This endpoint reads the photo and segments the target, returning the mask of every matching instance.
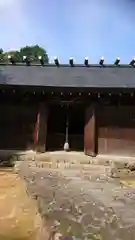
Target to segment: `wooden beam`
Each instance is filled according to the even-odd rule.
[[[46,143],[47,127],[47,122],[48,110],[46,105],[44,104],[46,103],[40,103],[39,108],[37,114],[37,118],[36,122],[35,127],[34,142],[35,150],[41,152],[45,152],[46,148]]]
[[[95,110],[95,106],[93,105],[86,107],[85,114],[85,119],[84,136],[84,151],[86,155],[92,156],[96,156],[96,123]]]

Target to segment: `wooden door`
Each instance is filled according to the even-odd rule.
[[[85,154],[91,156],[95,156],[96,154],[96,132],[95,115],[95,108],[92,104],[91,106],[87,107],[85,113],[85,119],[84,136],[84,150]]]
[[[47,124],[48,110],[47,106],[43,103],[41,103],[39,107],[39,109],[37,113],[37,120],[35,128],[34,139],[35,144],[34,144],[37,151],[42,152],[44,152],[46,148],[46,142],[47,128]]]

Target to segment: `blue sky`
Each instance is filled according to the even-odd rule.
[[[93,63],[97,63],[100,57],[104,56],[106,62],[110,63],[114,62],[114,59],[119,56],[121,58],[121,62],[126,63],[130,61],[135,55],[135,25],[134,21],[135,17],[135,0],[0,0],[0,28],[1,30],[0,45],[4,50],[10,50],[17,49],[23,46],[31,44],[38,44],[44,47],[47,51],[50,57],[57,56],[60,58],[60,62],[66,63],[71,55],[72,55],[77,63],[82,63],[85,56],[89,57],[89,61]]]

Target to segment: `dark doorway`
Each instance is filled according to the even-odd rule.
[[[54,105],[50,106],[48,120],[47,141],[46,151],[52,151],[63,150],[64,145],[66,138],[66,127],[67,117],[68,119],[68,136],[69,146],[71,151],[83,151],[84,149],[84,108],[82,105],[78,104],[72,105],[68,107],[66,103],[66,105]]]
[[[69,108],[69,141],[70,149],[73,151],[83,151],[84,149],[84,109],[83,105],[79,104],[75,104],[77,105],[71,105]]]
[[[66,113],[66,109],[64,106],[58,105],[51,105],[49,109],[48,123],[47,128],[47,143],[46,150],[51,151],[62,150],[64,145],[65,139],[65,131]]]

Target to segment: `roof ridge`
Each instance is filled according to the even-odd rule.
[[[90,64],[87,66],[86,66],[83,64],[76,64],[73,66],[68,65],[70,64],[61,64],[58,66],[57,66],[54,64],[47,63],[42,66],[41,64],[37,63],[32,63],[28,66],[25,64],[27,63],[20,62],[22,63],[17,62],[19,63],[14,64],[6,62],[0,62],[0,66],[11,66],[16,67],[21,66],[32,67],[36,66],[39,67],[49,67],[62,68],[60,67],[75,68],[79,67],[86,68],[93,68],[91,67],[100,68],[133,68],[135,67],[134,65],[124,64],[117,65],[113,64],[106,64],[102,65],[98,64]]]

